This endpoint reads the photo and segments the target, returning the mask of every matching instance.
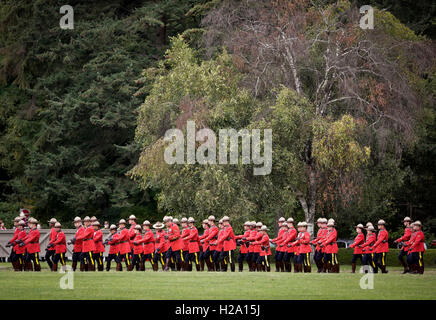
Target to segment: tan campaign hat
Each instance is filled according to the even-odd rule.
[[[301,222],[298,222],[297,225],[297,227],[301,227]]]
[[[166,215],[163,219],[164,222],[167,222],[172,220],[171,217],[167,216]]]
[[[307,227],[307,223],[304,221],[302,222],[301,223],[301,227]]]
[[[22,220],[20,217],[15,217],[14,220],[14,222],[18,222]]]
[[[267,231],[268,229],[266,225],[263,225],[260,230],[263,231]]]
[[[58,222],[55,223],[55,228],[61,228],[61,224]]]
[[[373,224],[371,222],[367,222],[366,227],[373,226]]]
[[[415,225],[422,226],[422,223],[418,220],[413,223]]]
[[[28,223],[34,224],[37,224],[38,223],[37,219],[36,219],[32,217],[32,219],[31,217],[28,221]]]
[[[354,227],[357,228],[364,229],[364,226],[361,224],[359,224]]]
[[[142,230],[142,227],[141,226],[137,224],[138,225],[135,225],[134,229],[138,230]]]
[[[282,227],[284,227],[288,228],[289,227],[287,222],[284,222],[282,225]]]
[[[208,218],[209,221],[215,221],[215,217],[212,215],[211,214]]]
[[[335,223],[334,219],[329,219],[327,225],[328,226],[334,226],[335,224]]]
[[[188,219],[188,223],[194,223],[195,221],[196,220],[192,217],[189,217]]]
[[[47,222],[54,224],[58,221],[54,218],[52,218]]]
[[[125,219],[121,219],[118,224],[126,224],[126,220]]]
[[[244,226],[251,226],[251,222],[247,221],[245,223],[244,221]]]
[[[76,216],[78,217],[75,217],[73,222],[81,222],[82,221],[80,217]]]
[[[112,229],[110,230],[117,229],[117,226],[113,224],[110,226],[110,229]]]
[[[86,222],[86,221],[90,221],[91,220],[89,216],[86,216],[83,221]]]
[[[136,216],[134,215],[130,215],[128,219],[129,220],[136,220]]]
[[[94,216],[92,216],[90,220],[92,222],[99,220]]]
[[[18,225],[20,225],[25,226],[25,222],[22,220],[21,219],[18,223]]]
[[[408,222],[406,221],[410,222],[413,220],[409,217],[405,217],[403,220],[403,222]]]
[[[222,219],[222,221],[228,221],[231,219],[227,216],[224,216]]]
[[[151,223],[147,220],[146,219],[143,223],[143,225],[151,225]]]
[[[219,221],[219,224],[222,224],[223,222],[221,218]]]
[[[294,219],[290,217],[290,218],[287,219],[287,222],[292,223],[294,223]]]
[[[206,219],[204,219],[202,223],[204,224],[208,224],[209,221]]]
[[[176,218],[174,218],[173,221],[174,222],[172,223],[179,224],[179,220]]]
[[[378,225],[385,225],[386,224],[384,220],[380,219],[377,224]]]
[[[317,219],[317,223],[322,223],[323,219],[324,218],[320,217]]]
[[[93,223],[92,221],[92,226],[99,226],[100,228],[100,223],[98,221],[94,221]]]
[[[181,220],[182,223],[184,223],[188,222],[188,219],[185,217],[184,216]]]
[[[164,225],[160,222],[158,222],[154,224],[153,227],[155,229],[160,229],[164,228]]]
[[[278,222],[284,222],[287,220],[283,217],[280,217],[278,220]]]
[[[375,231],[374,227],[371,225],[367,227],[367,230],[371,231]]]

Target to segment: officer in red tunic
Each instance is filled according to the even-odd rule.
[[[383,220],[379,220],[377,225],[378,225],[379,232],[378,233],[376,242],[374,243],[375,255],[375,263],[382,271],[382,273],[389,273],[386,269],[386,265],[387,253],[389,252],[388,237],[388,233],[385,227],[385,221]]]
[[[121,219],[118,224],[119,226],[119,253],[120,259],[121,261],[125,261],[127,271],[131,271],[133,270],[133,266],[132,266],[129,254],[131,251],[129,235],[129,232],[126,227],[126,221],[123,219]]]
[[[292,246],[292,242],[296,240],[298,233],[294,226],[294,222],[293,218],[288,218],[286,223],[287,227],[287,232],[285,233],[283,241],[279,244],[282,245],[286,250],[283,257],[284,266],[286,272],[292,272],[292,261],[294,264],[294,272],[295,270],[295,265],[298,264],[298,257],[295,253],[297,249],[295,246]]]
[[[222,219],[220,219],[218,225],[219,230],[216,245],[215,255],[216,255],[214,259],[218,261],[221,267],[217,270],[223,272],[227,271],[227,266],[226,261],[224,258],[223,251],[224,231],[224,227]]]
[[[104,259],[103,255],[105,251],[105,248],[103,244],[103,234],[101,230],[100,231],[101,226],[99,222],[100,221],[94,220],[96,221],[92,222],[92,227],[94,231],[93,239],[95,247],[95,249],[93,252],[93,257],[94,261],[97,265],[97,269],[98,271],[102,271],[104,270],[103,259]]]
[[[117,266],[116,270],[118,271],[122,271],[122,267],[121,262],[119,258],[119,247],[118,249],[119,241],[119,234],[117,233],[117,229],[116,225],[112,224],[109,229],[111,235],[106,239],[104,244],[110,246],[108,256],[106,260],[107,264],[106,265],[106,271],[110,271],[111,265],[111,261],[113,260],[115,261]]]
[[[256,268],[258,272],[262,271],[266,272],[264,271],[270,272],[270,265],[269,256],[271,255],[270,246],[270,241],[269,237],[267,233],[268,229],[267,226],[263,225],[260,229],[261,234],[262,232],[262,237],[259,241],[255,241],[254,240],[253,245],[259,245],[261,250],[259,253],[259,255],[258,259],[256,263]]]
[[[338,249],[337,242],[337,232],[335,228],[335,222],[333,219],[329,219],[327,225],[328,230],[325,239],[320,244],[325,247],[325,253],[324,260],[327,261],[327,265],[325,267],[328,272],[335,273],[339,273],[339,263],[337,257]]]
[[[191,262],[189,258],[189,241],[185,239],[190,233],[190,229],[188,226],[188,219],[185,217],[183,217],[180,222],[181,222],[182,231],[181,234],[182,244],[183,242],[182,252],[184,263],[184,269],[186,272],[190,267],[192,271],[192,267]]]
[[[82,245],[82,240],[77,240],[77,236],[81,237],[80,236],[84,231],[84,227],[82,226],[82,222],[80,217],[75,217],[73,222],[76,229],[76,233],[72,240],[67,241],[68,246],[69,245],[73,244],[72,266],[72,270],[75,271],[77,266],[77,262],[80,261],[81,263],[80,267],[80,271],[84,271],[85,267],[84,266],[83,260],[81,259]]]
[[[45,259],[48,265],[50,270],[52,270],[53,264],[53,260],[55,253],[55,248],[53,247],[47,247],[46,252]],[[49,221],[49,226],[51,229],[49,237],[49,243],[53,243],[57,235],[57,233],[54,227],[57,221],[55,218],[51,218]]]
[[[17,270],[22,268],[17,261],[19,261],[18,257],[14,257],[16,256],[16,252],[15,247],[16,245],[18,248],[18,244],[15,244],[15,242],[18,238],[18,234],[20,233],[18,226],[21,219],[20,217],[16,217],[14,220],[14,226],[15,230],[13,236],[10,241],[6,244],[6,247],[10,247],[12,246],[11,252],[9,258],[15,271],[20,271],[22,270]]]
[[[142,227],[139,225],[135,225],[134,229],[135,229],[136,236],[134,237],[132,242],[133,246],[133,257],[131,262],[132,270],[134,266],[138,272],[140,269],[140,264],[144,264],[142,262],[142,257],[144,249],[143,250],[142,233]]]
[[[259,245],[254,243],[261,240],[263,236],[263,232],[260,231],[260,230],[262,226],[262,222],[257,222],[256,224],[255,222],[255,227],[250,234],[250,237],[246,239],[251,243],[250,245],[252,246],[251,259],[250,264],[251,262],[251,267],[250,271],[256,271],[257,269],[257,262],[259,258],[261,249]]]
[[[165,254],[166,256],[165,245],[166,242],[165,237],[165,233],[163,230],[164,226],[161,222],[157,222],[157,223],[153,225],[153,227],[156,231],[155,238],[155,245],[154,262],[156,266],[160,261],[163,271],[165,268],[165,264],[166,266],[165,259],[166,259]]]
[[[83,221],[84,221],[84,230],[82,234],[76,236],[76,240],[82,240],[82,251],[81,258],[85,266],[85,271],[95,271],[95,263],[93,257],[93,251],[95,250],[95,246],[93,238],[94,230],[91,225],[91,221],[90,217],[86,216]]]
[[[314,260],[316,264],[318,270],[316,271],[319,273],[323,271],[323,259],[324,253],[320,245],[320,243],[324,238],[327,232],[327,219],[319,217],[317,221],[318,230],[317,235],[315,239],[311,241],[311,244],[316,245],[314,256]]]
[[[364,266],[369,266],[371,267],[373,271],[371,272],[376,272],[377,270],[374,260],[374,251],[373,244],[375,243],[376,239],[375,230],[372,224],[371,223],[367,223],[366,227],[367,233],[365,242],[358,247],[362,248],[363,255],[363,260],[362,262]],[[369,270],[365,270],[365,273],[368,273]]]
[[[297,224],[299,232],[295,241],[290,245],[296,248],[295,252],[299,251],[298,252],[297,266],[296,267],[297,272],[302,272],[304,266],[304,272],[311,273],[310,257],[310,253],[312,250],[310,244],[310,235],[307,231],[307,222],[301,222]]]
[[[209,228],[209,232],[207,237],[200,242],[205,243],[209,243],[209,246],[204,254],[204,256],[205,260],[209,259],[210,265],[212,269],[211,271],[219,271],[219,263],[217,259],[216,247],[216,243],[218,238],[219,229],[218,228],[215,224],[215,217],[211,215],[211,216],[208,217]]]
[[[132,262],[133,254],[133,250],[134,248],[133,241],[137,234],[136,235],[136,231],[135,227],[137,224],[135,215],[130,215],[127,222],[128,222],[130,226],[129,233],[129,242],[131,250],[131,251],[129,254],[130,259]]]
[[[244,234],[235,236],[236,241],[240,244],[240,251],[237,259],[239,268],[239,272],[243,272],[243,264],[244,260],[249,261],[247,260],[248,248],[249,244],[246,240],[242,240],[248,238],[250,235],[250,229],[251,223],[247,220],[244,224]]]
[[[352,273],[355,273],[356,267],[356,262],[358,259],[362,262],[360,263],[363,264],[362,255],[363,252],[361,247],[359,246],[365,242],[365,236],[363,232],[364,228],[365,227],[361,224],[357,224],[359,225],[355,226],[357,234],[353,242],[349,247],[350,248],[354,248],[354,252],[353,254],[351,264],[352,262]]]
[[[189,253],[188,258],[190,262],[189,266],[188,271],[192,271],[192,263],[195,263],[196,267],[196,271],[200,271],[199,254],[200,250],[199,243],[198,229],[194,226],[195,220],[192,216],[187,219],[188,223],[188,227],[189,233],[183,238],[182,239],[188,243],[188,247]]]
[[[24,262],[25,246],[19,246],[19,245],[27,235],[26,231],[24,230],[25,222],[18,217],[14,219],[14,224],[16,227],[13,237],[8,243],[5,247],[13,247],[11,251],[10,260],[12,264],[15,271],[23,271]]]
[[[27,223],[30,229],[30,230],[26,237],[22,239],[19,245],[23,247],[25,245],[27,254],[25,258],[25,262],[26,262],[24,271],[32,271],[32,261],[33,263],[33,271],[41,271],[41,265],[40,267],[39,257],[40,247],[39,242],[40,234],[37,228],[38,221],[34,218],[30,218]]]
[[[409,247],[404,243],[407,243],[410,239],[412,232],[412,228],[410,225],[412,221],[410,217],[406,217],[403,219],[403,223],[405,227],[403,236],[395,240],[394,243],[399,243],[401,247],[400,254],[399,252],[398,258],[400,262],[404,269],[403,274],[408,273],[409,269],[407,264],[404,260],[404,257],[407,257]]]
[[[223,234],[222,243],[223,247],[222,252],[222,260],[224,260],[226,266],[230,265],[231,271],[231,272],[235,272],[234,250],[236,249],[236,241],[234,233],[229,221],[230,221],[229,217],[225,215],[222,219],[223,225]]]
[[[58,222],[56,222],[54,226],[55,227],[56,235],[55,240],[48,245],[52,247],[53,247],[55,251],[55,255],[53,261],[52,271],[56,272],[58,269],[58,263],[60,262],[61,263],[61,267],[65,272],[66,267],[66,263],[65,254],[67,250],[66,249],[66,239],[65,235],[61,229],[62,225]]]
[[[155,253],[155,239],[153,233],[150,228],[151,224],[147,219],[143,223],[142,228],[143,226],[144,235],[140,241],[143,245],[143,254],[140,266],[140,271],[145,271],[145,261],[149,261],[152,266],[153,271],[158,271],[158,267],[157,260],[155,263],[154,251]]]
[[[271,240],[272,243],[276,244],[276,248],[274,258],[276,269],[275,271],[278,272],[281,270],[285,271],[284,270],[284,266],[283,257],[286,251],[286,248],[277,244],[283,240],[283,236],[284,234],[287,230],[287,226],[283,226],[283,225],[286,221],[284,217],[280,217],[277,223],[279,228],[279,229],[277,237]]]
[[[209,246],[209,242],[204,240],[208,237],[209,233],[209,224],[207,219],[204,219],[202,225],[204,231],[202,235],[198,237],[201,244],[200,263],[200,267],[201,271],[204,271],[204,265],[205,263],[209,271],[213,271],[213,268],[212,263],[209,255],[209,258],[206,257],[206,251],[208,250]]]
[[[181,236],[179,228],[172,220],[173,220],[171,216],[168,216],[164,221],[167,228],[167,236],[166,236],[169,241],[170,246],[168,255],[167,259],[169,264],[171,257],[176,264],[177,271],[184,271],[184,267],[183,248],[183,241],[181,240]],[[169,271],[168,265],[165,270],[165,271]]]
[[[408,243],[408,261],[410,268],[410,274],[424,274],[424,262],[423,258],[425,251],[424,241],[425,241],[424,233],[422,231],[422,225],[420,221],[415,221],[412,226],[413,226],[413,232],[411,238]]]

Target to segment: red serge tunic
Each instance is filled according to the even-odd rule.
[[[338,247],[336,242],[337,238],[337,233],[336,229],[332,229],[331,231],[327,231],[326,238],[322,243],[325,247],[325,253],[330,254],[332,253],[337,254],[338,250]]]
[[[388,232],[384,229],[382,230],[380,230],[378,234],[377,239],[374,245],[376,254],[377,253],[382,253],[389,252],[388,237]]]
[[[180,232],[179,228],[175,223],[171,223],[170,227],[168,229],[168,238],[172,251],[175,251],[182,250],[183,247],[183,243],[180,237]]]
[[[129,238],[129,231],[125,228],[124,228],[120,231],[119,236],[119,253],[122,255],[130,252],[131,251],[130,247]]]
[[[143,253],[145,254],[149,254],[154,253],[155,247],[155,241],[153,233],[151,230],[147,230],[142,238],[139,242],[143,243]]]
[[[239,235],[235,236],[235,239],[241,239],[243,242],[241,246],[240,247],[240,252],[241,254],[245,254],[248,253],[248,247],[246,245],[246,241],[241,238],[248,238],[250,235],[250,230],[247,230],[243,235]]]
[[[410,246],[411,252],[425,252],[424,239],[424,234],[422,231],[418,231],[414,233],[414,236],[412,240],[411,238]]]
[[[95,248],[94,253],[103,253],[105,252],[105,248],[103,244],[103,234],[101,230],[97,230],[96,232],[95,230],[93,237]]]
[[[54,243],[55,240],[57,236],[57,232],[56,232],[55,228],[51,228],[49,239],[49,243]],[[49,251],[57,250],[55,248],[55,247],[51,247],[46,249]]]
[[[35,229],[30,230],[26,237],[23,240],[26,245],[26,249],[29,254],[40,252],[40,247],[39,242],[40,234],[38,229],[37,228],[33,228]]]
[[[362,248],[359,247],[359,245],[363,244],[365,241],[365,237],[363,233],[359,233],[355,238],[353,243],[348,247],[353,248],[354,248],[354,254],[362,254],[363,252]]]
[[[137,234],[133,240],[132,242],[133,248],[133,254],[134,254],[138,255],[143,253],[144,252],[142,240],[141,242],[142,238],[141,234]]]
[[[279,232],[277,237],[271,240],[272,242],[276,244],[281,241],[282,241],[283,236],[286,232],[287,230],[284,228],[280,228]],[[276,249],[276,251],[282,252],[280,251],[285,251],[283,246],[277,246]]]
[[[412,233],[412,229],[411,227],[407,227],[404,229],[404,233],[403,236],[397,239],[396,242],[404,242],[404,247],[403,245],[402,250],[407,251],[408,251],[409,246],[407,245],[407,241],[410,240]]]
[[[83,240],[82,247],[82,252],[93,252],[95,249],[95,245],[93,239],[94,234],[94,230],[93,228],[89,226],[90,227],[85,228],[83,233],[75,239],[78,239]]]
[[[83,242],[81,239],[83,234],[85,230],[85,228],[81,225],[77,230],[75,236],[76,240],[74,244],[73,251],[74,252],[82,252],[82,248]]]
[[[209,233],[205,241],[209,242],[209,250],[216,250],[216,244],[218,237],[219,230],[217,226],[214,225],[209,228]]]
[[[209,242],[205,240],[208,236],[209,232],[209,228],[208,227],[204,229],[204,232],[202,236],[199,236],[199,240],[201,241],[203,240],[202,248],[203,252],[205,252],[209,246]]]
[[[108,243],[110,246],[109,250],[109,254],[118,254],[119,252],[119,244],[118,246],[119,238],[119,234],[116,233],[112,235],[112,241],[108,241]]]
[[[271,255],[271,253],[269,243],[269,236],[266,234],[264,234],[260,240],[253,243],[256,245],[259,245],[261,249],[260,253],[258,254],[261,256],[266,256]]]
[[[183,251],[189,251],[189,241],[183,238],[186,238],[190,233],[190,229],[188,227],[184,227],[182,230],[181,236],[183,244]]]
[[[361,245],[362,251],[365,254],[369,254],[374,253],[375,249],[374,251],[373,244],[375,243],[376,239],[376,235],[373,233],[371,234],[367,234],[366,238],[366,242]]]
[[[188,243],[188,247],[189,253],[196,253],[200,251],[199,244],[198,245],[199,242],[198,231],[196,227],[190,227],[192,228],[188,229],[190,232],[187,236],[186,240]]]
[[[67,251],[66,248],[66,239],[65,235],[61,230],[60,232],[56,232],[57,234],[57,235],[53,243],[56,245],[54,247],[56,254],[64,253]]]

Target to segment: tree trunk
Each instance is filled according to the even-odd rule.
[[[314,234],[314,221],[316,208],[317,190],[317,183],[316,172],[312,165],[309,167],[308,186],[308,190],[305,196],[301,194],[296,196],[300,203],[305,214],[305,220],[308,224],[308,229],[307,229],[311,236],[315,235]]]

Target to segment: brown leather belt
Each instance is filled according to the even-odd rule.
[[[91,238],[87,238],[89,239],[83,239],[83,241],[85,241],[94,240]]]

